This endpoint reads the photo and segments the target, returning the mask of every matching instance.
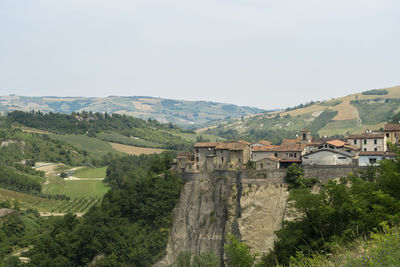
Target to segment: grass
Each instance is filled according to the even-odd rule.
[[[85,135],[76,135],[72,134],[68,135],[60,135],[50,134],[49,137],[66,142],[74,146],[79,149],[88,151],[89,152],[97,154],[105,154],[109,152],[114,153],[118,152],[110,146],[110,144],[104,141],[97,139],[98,138],[89,137]]]
[[[73,198],[69,200],[59,200],[49,199],[21,193],[0,188],[0,202],[7,200],[11,202],[18,201],[19,205],[23,210],[30,209],[34,209],[40,212],[65,213],[69,212],[76,213],[80,213],[88,211],[90,207],[100,205],[102,196],[97,197]],[[23,218],[29,226],[32,228],[36,227],[35,223],[28,217],[27,218]]]
[[[109,188],[100,180],[84,180],[82,181],[78,180],[74,180],[66,181],[61,178],[57,177],[50,177],[47,184],[43,185],[43,193],[50,194],[63,194],[72,198],[88,198],[101,197],[107,192]]]
[[[75,177],[80,178],[104,178],[106,175],[106,171],[107,167],[105,166],[106,167],[93,168],[79,169],[74,175]]]
[[[53,207],[60,204],[62,201],[60,200],[48,199],[26,194],[0,188],[0,202],[7,200],[12,201],[13,201],[17,200],[19,204],[22,209],[30,209],[28,208],[36,209],[39,211],[47,211],[51,209]]]
[[[164,149],[152,148],[138,147],[134,146],[126,145],[115,143],[110,143],[110,144],[115,150],[132,155],[149,154],[160,153],[164,151]]]
[[[113,142],[122,144],[135,146],[144,147],[159,148],[163,146],[162,144],[141,139],[128,137],[121,134],[114,132],[110,132],[112,133],[101,133],[97,135],[98,138],[105,141],[109,142]]]
[[[224,141],[225,139],[216,135],[208,134],[197,134],[191,133],[177,132],[171,131],[170,133],[174,135],[178,136],[187,141],[192,142],[196,142],[198,137],[202,136],[203,139],[211,141]]]
[[[299,251],[296,257],[292,258],[290,266],[294,267],[323,266],[345,266],[349,267],[366,266],[400,266],[400,227],[398,226],[391,228],[384,226],[383,231],[374,233],[372,233],[370,239],[360,238],[348,246],[340,246],[331,254],[329,256],[320,254],[316,254],[311,257],[306,257]]]

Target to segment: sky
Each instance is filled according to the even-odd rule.
[[[13,94],[35,96],[103,96],[116,95],[127,96],[140,95],[190,100],[208,100],[267,109],[288,107],[314,100],[328,99],[366,90],[400,85],[400,1],[396,0],[289,0],[111,0],[0,0],[0,95]]]

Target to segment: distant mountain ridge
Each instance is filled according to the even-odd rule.
[[[305,128],[310,130],[315,134],[322,136],[347,135],[353,133],[359,133],[369,129],[380,129],[392,116],[400,111],[400,86],[381,89],[375,89],[349,95],[342,97],[324,101],[311,102],[282,110],[278,111],[268,112],[238,119],[233,119],[222,122],[212,126],[197,130],[198,133],[205,133],[217,135],[227,138],[242,138],[250,140],[255,139],[269,138],[274,142],[278,142],[283,138],[293,138],[296,133]]]
[[[45,112],[56,112],[68,114],[72,112],[79,112],[84,110],[95,112],[102,112],[124,114],[143,119],[155,119],[162,123],[166,123],[171,122],[178,125],[187,127],[191,126],[194,127],[208,124],[215,121],[252,115],[261,113],[266,111],[261,109],[250,107],[245,107],[229,104],[205,101],[195,101],[177,100],[144,96],[131,96],[123,97],[119,96],[99,97],[56,97],[52,96],[36,97],[11,95],[7,96],[0,96],[0,113],[7,113],[16,110],[28,111],[33,110],[39,110]]]

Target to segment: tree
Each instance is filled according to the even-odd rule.
[[[230,234],[229,236],[228,234],[228,243],[224,246],[228,259],[228,265],[234,267],[252,267],[255,262],[256,258],[258,254],[253,254],[250,252],[250,248],[245,244],[237,240],[234,235]]]

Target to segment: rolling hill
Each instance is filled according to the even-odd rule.
[[[315,134],[322,136],[344,135],[361,132],[367,129],[379,129],[395,114],[400,111],[400,86],[383,89],[376,89],[354,94],[339,98],[324,101],[312,102],[284,110],[254,115],[238,119],[232,119],[214,126],[197,130],[197,132],[202,133],[214,134],[227,137],[237,137],[249,139],[268,138],[272,138],[274,142],[279,142],[279,138],[283,138],[291,136],[300,130],[306,128],[310,130]],[[274,135],[274,132],[279,133]]]
[[[92,97],[31,97],[11,95],[7,96],[0,96],[0,113],[7,113],[16,110],[26,111],[35,110],[39,110],[45,112],[55,112],[68,114],[74,112],[88,111],[104,113],[104,112],[111,113],[123,114],[143,119],[155,119],[162,123],[167,123],[171,122],[178,125],[188,127],[195,127],[219,120],[240,117],[264,112],[264,110],[250,107],[242,107],[230,104],[202,101],[192,101],[176,100],[143,96],[122,97],[116,96],[111,96],[102,98]]]

